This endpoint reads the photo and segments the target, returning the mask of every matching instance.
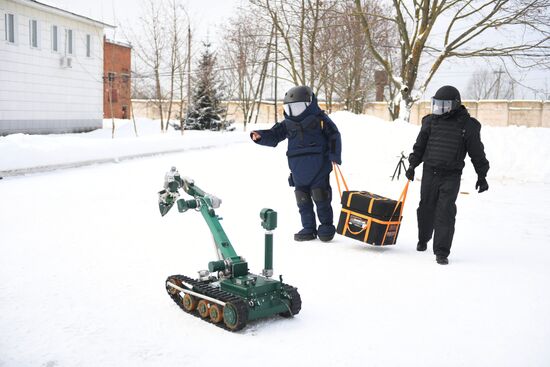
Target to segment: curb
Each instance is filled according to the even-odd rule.
[[[234,143],[211,145],[188,148],[176,149],[146,153],[123,155],[123,156],[89,160],[74,162],[48,165],[0,171],[0,178],[20,176],[31,174],[49,172],[64,169],[68,169],[107,163],[118,163],[127,160],[145,158],[159,155],[179,153],[198,150],[205,150],[215,148],[220,148],[235,144],[239,144],[244,142],[234,142]]]

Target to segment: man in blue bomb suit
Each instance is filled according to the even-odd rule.
[[[304,86],[292,87],[284,96],[284,120],[274,125],[271,129],[254,131],[250,135],[253,141],[261,145],[275,147],[283,140],[288,138],[287,158],[291,174],[289,178],[289,185],[295,187],[295,194],[303,228],[293,236],[296,241],[304,241],[313,240],[318,236],[321,241],[329,241],[333,239],[335,232],[335,228],[333,224],[333,211],[331,206],[332,192],[329,181],[329,176],[332,169],[332,163],[341,164],[341,136],[335,124],[318,106],[317,99],[311,88]],[[313,208],[314,201],[320,225],[317,229],[315,214]]]

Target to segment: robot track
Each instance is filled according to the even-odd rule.
[[[177,305],[187,313],[211,323],[228,331],[238,331],[242,329],[246,326],[248,319],[248,307],[245,300],[211,285],[216,280],[210,280],[204,281],[195,279],[182,275],[171,275],[166,280],[166,289],[168,294]],[[292,317],[300,312],[302,303],[300,295],[295,287],[283,283],[284,290],[290,302],[289,310],[279,315],[283,317]]]
[[[166,283],[166,289],[169,295],[178,306],[186,312],[216,325],[229,331],[238,331],[245,327],[248,319],[248,307],[244,300],[229,293],[221,290],[210,285],[211,281],[201,281],[182,275],[172,275],[167,278]],[[190,290],[193,294],[185,292]]]

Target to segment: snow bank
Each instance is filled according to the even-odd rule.
[[[127,120],[116,120],[115,139],[111,139],[111,120],[105,120],[103,129],[81,134],[37,135],[15,134],[0,138],[0,171],[21,170],[45,166],[99,161],[107,159],[122,159],[127,157],[228,145],[248,141],[248,133],[242,132],[242,125],[237,125],[237,131],[224,133],[199,131],[186,131],[182,137],[180,133],[170,128],[167,133],[160,133],[159,121],[144,119],[137,119],[139,138],[135,137],[132,122]],[[402,151],[408,156],[411,150],[420,127],[403,121],[387,122],[372,116],[354,114],[347,112],[337,112],[331,115],[342,133],[344,169],[354,174],[362,174],[368,171],[368,177],[391,176]],[[550,129],[518,127],[483,127],[482,137],[491,166],[489,173],[489,180],[515,180],[523,182],[550,182],[550,162],[547,158],[550,154]],[[468,158],[463,179],[475,182],[475,173]],[[248,130],[266,128],[270,125],[248,125]],[[417,170],[417,175],[421,176],[421,170]]]
[[[330,116],[337,124],[342,134],[344,151],[344,164],[351,159],[353,171],[359,162],[364,162],[363,167],[368,170],[372,165],[371,161],[376,160],[379,167],[387,167],[382,172],[371,171],[371,175],[391,175],[398,161],[398,157],[402,151],[408,156],[416,139],[420,126],[410,124],[403,121],[389,122],[367,115],[357,115],[347,112],[336,112]],[[550,182],[550,129],[544,128],[510,127],[486,127],[482,127],[481,134],[491,168],[488,175],[488,180],[515,180],[523,182]],[[476,175],[468,156],[463,178],[475,181]],[[421,175],[421,170],[417,168],[417,175]]]
[[[101,161],[107,159],[115,160],[135,156],[141,156],[164,152],[183,151],[191,149],[201,149],[241,142],[247,139],[246,135],[232,132],[217,132],[185,131],[184,135],[170,127],[166,133],[160,133],[160,122],[147,119],[137,119],[137,128],[139,137],[135,136],[133,122],[126,120],[115,120],[115,139],[111,138],[111,120],[104,120],[104,128],[87,133],[69,134],[36,135],[16,134],[0,137],[0,171],[22,170],[53,165],[66,165],[75,163]]]

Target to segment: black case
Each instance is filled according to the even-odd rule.
[[[397,237],[402,217],[400,216],[402,203],[388,198],[364,191],[344,191],[341,199],[342,209],[337,228],[337,233],[367,243],[378,246],[395,244]]]

